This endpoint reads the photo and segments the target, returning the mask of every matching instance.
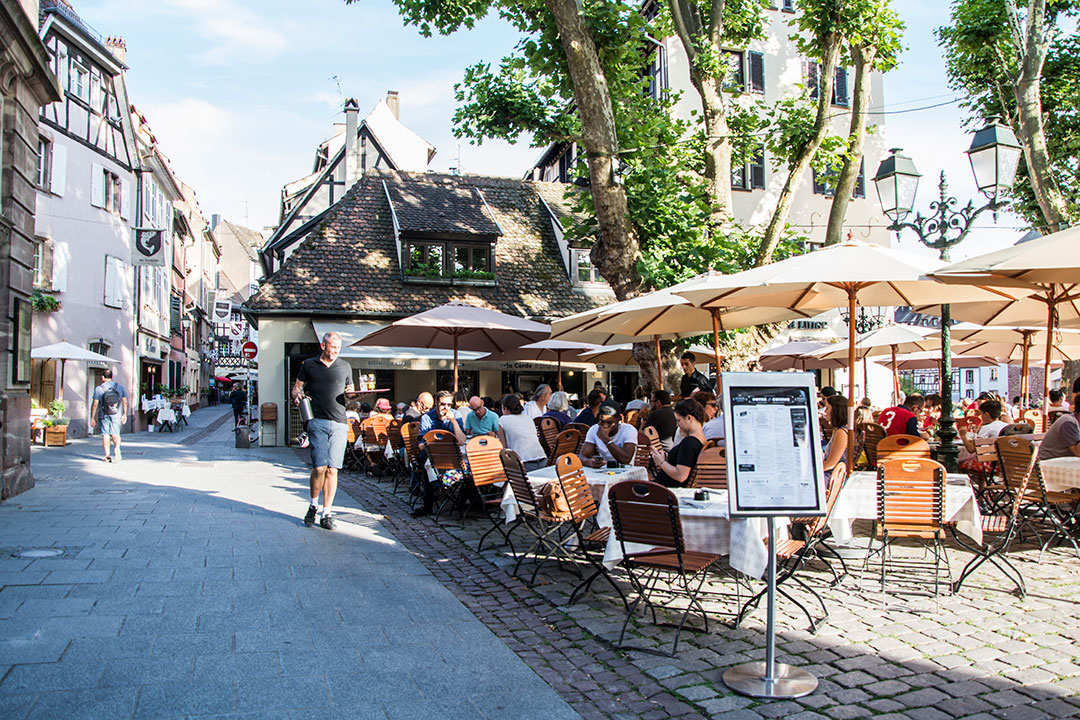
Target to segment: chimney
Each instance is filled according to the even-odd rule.
[[[119,36],[115,37],[110,36],[105,39],[105,45],[114,57],[122,63],[126,63],[126,44],[123,38]]]
[[[355,99],[349,98],[345,102],[344,111],[346,120],[344,160],[345,166],[345,187],[347,191],[358,180],[356,151],[358,130],[358,105]]]
[[[221,215],[217,213],[213,213],[211,217],[210,227],[212,231],[217,228],[221,221]]]
[[[387,91],[386,102],[395,119],[399,119],[399,98],[398,91]]]

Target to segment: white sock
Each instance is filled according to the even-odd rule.
[[[328,517],[332,516],[332,510],[333,509],[324,507],[322,510],[322,516],[324,517]]]

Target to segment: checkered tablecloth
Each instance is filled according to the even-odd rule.
[[[1066,491],[1080,488],[1080,457],[1063,457],[1039,461],[1044,482],[1049,491]]]
[[[852,539],[852,522],[857,519],[877,519],[877,484],[876,473],[869,471],[851,473],[837,499],[828,525],[837,542],[846,542]],[[946,478],[944,520],[957,523],[957,530],[978,542],[982,542],[981,516],[968,476],[964,474],[948,474]]]
[[[625,480],[648,481],[646,469],[639,467],[627,467],[610,470],[606,468],[597,469],[585,467],[584,472],[598,506],[598,522],[605,527],[610,527],[610,515],[607,502],[607,491],[611,484]],[[546,483],[557,479],[556,466],[549,466],[527,474],[534,491],[538,493],[540,488]],[[505,486],[501,506],[506,522],[510,523],[517,519],[518,507],[511,487],[508,482]]]

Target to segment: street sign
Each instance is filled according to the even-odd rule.
[[[242,353],[245,358],[252,360],[256,358],[258,351],[256,343],[249,341],[244,343],[242,349]]]
[[[229,322],[232,311],[232,305],[231,301],[225,300],[215,300],[213,307],[213,317],[212,322],[215,324],[224,324]]]

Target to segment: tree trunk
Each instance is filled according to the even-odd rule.
[[[714,227],[726,224],[730,220],[732,199],[731,178],[732,147],[722,89],[723,78],[705,74],[702,70],[701,55],[698,49],[705,42],[718,50],[721,46],[725,0],[713,0],[710,4],[709,24],[707,28],[702,27],[700,10],[697,3],[686,0],[669,0],[669,5],[676,32],[687,54],[691,81],[702,102],[704,128],[706,133],[705,156],[705,175],[711,210],[711,223]]]
[[[569,72],[574,89],[574,97],[583,130],[582,144],[585,150],[589,169],[590,185],[598,227],[598,238],[591,251],[592,260],[619,300],[629,299],[639,293],[641,281],[636,269],[639,252],[638,240],[628,217],[626,189],[615,178],[615,165],[618,161],[618,146],[615,120],[608,87],[591,34],[579,12],[576,0],[545,0],[545,4],[554,18],[567,59]]]
[[[756,266],[768,264],[772,260],[772,256],[786,227],[797,187],[813,159],[817,151],[828,132],[834,74],[843,37],[840,32],[831,32],[824,39],[823,61],[819,75],[818,108],[815,120],[813,135],[798,152],[790,167],[788,176],[778,199],[776,208],[763,238],[756,260]]]
[[[843,237],[843,227],[847,210],[857,183],[863,157],[866,132],[866,118],[870,89],[871,71],[877,50],[873,46],[851,47],[851,52],[855,66],[855,84],[847,151],[845,161],[838,180],[830,210],[825,242],[825,246],[840,243]]]
[[[634,360],[639,364],[640,383],[650,394],[660,386],[657,370],[654,341],[635,343],[633,347]],[[673,341],[661,341],[662,366],[664,375],[663,387],[674,395],[679,393],[679,384],[682,374],[673,351],[674,345]]]
[[[1045,0],[1033,0],[1028,7],[1025,36],[1020,47],[1020,71],[1013,84],[1013,90],[1017,103],[1019,134],[1033,191],[1049,231],[1053,232],[1067,227],[1069,223],[1069,213],[1067,204],[1051,172],[1051,163],[1044,130],[1041,102],[1041,79],[1043,67],[1049,47],[1047,36],[1045,9]],[[1015,3],[1010,3],[1010,10],[1015,14]]]

